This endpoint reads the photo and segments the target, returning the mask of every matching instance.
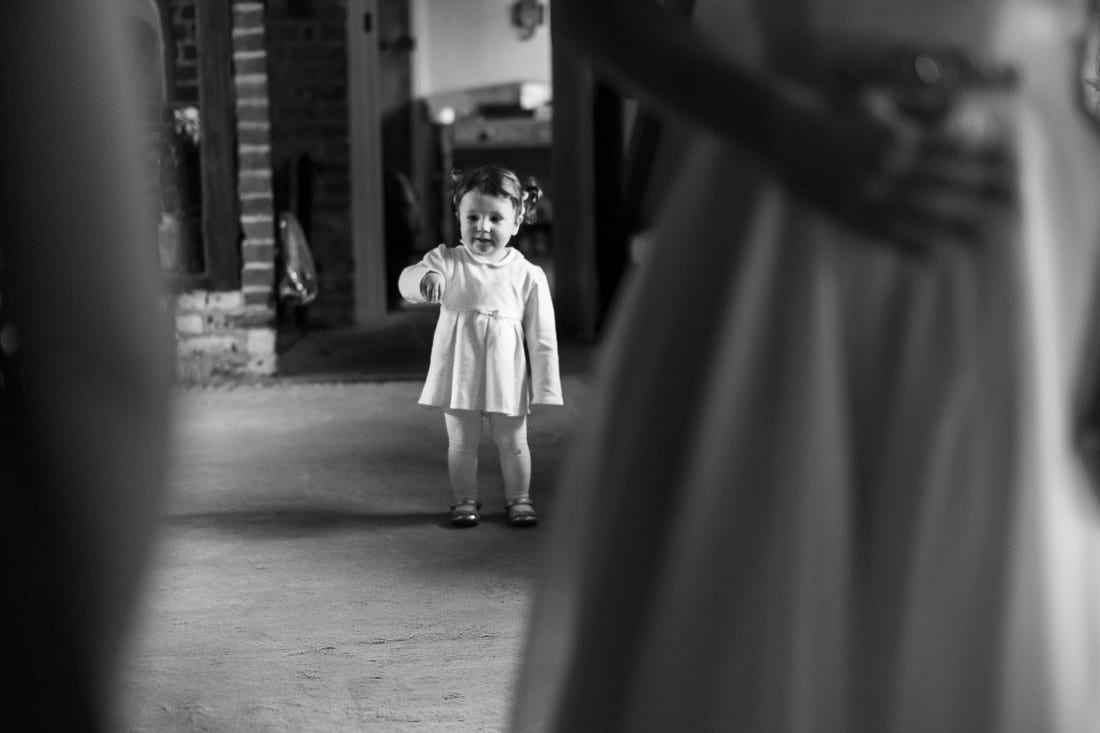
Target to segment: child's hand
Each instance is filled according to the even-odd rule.
[[[444,290],[445,281],[442,275],[436,272],[428,272],[422,279],[420,285],[421,294],[428,302],[435,303],[441,302]]]

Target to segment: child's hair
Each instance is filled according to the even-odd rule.
[[[454,168],[451,173],[452,183],[452,202],[456,212],[463,196],[470,191],[510,199],[525,224],[534,223],[537,214],[536,206],[543,193],[535,178],[530,177],[523,184],[515,172],[502,166],[491,164],[481,166],[465,172]]]

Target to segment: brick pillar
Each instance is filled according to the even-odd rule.
[[[267,334],[249,334],[249,372],[267,374],[275,372],[275,287],[276,228],[273,198],[267,55],[265,35],[265,8],[263,2],[235,0],[233,4],[233,52],[237,118],[238,158],[238,186],[241,216],[243,273],[241,281],[245,307],[255,322],[266,316]]]
[[[276,236],[272,179],[264,2],[232,0],[232,47],[237,147],[237,193],[240,205],[241,255],[241,290],[226,291],[189,291],[176,299],[176,327],[178,347],[178,376],[183,382],[205,382],[267,376],[276,373],[275,282]]]

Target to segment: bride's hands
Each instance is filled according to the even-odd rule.
[[[883,92],[870,92],[839,109],[812,96],[788,97],[772,111],[773,133],[766,151],[778,174],[792,190],[851,227],[870,236],[916,252],[938,244],[977,244],[984,222],[1014,199],[1016,173],[1009,136],[997,128],[997,116],[978,104],[961,103],[948,108],[943,99],[928,100],[928,108],[902,109],[898,102]]]

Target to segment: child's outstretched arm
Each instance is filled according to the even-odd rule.
[[[524,332],[530,364],[532,395],[532,402],[536,404],[564,405],[559,368],[555,315],[548,282],[544,272],[539,268],[535,277],[534,286],[528,295],[523,318]]]
[[[446,247],[441,245],[435,249],[427,253],[421,262],[405,267],[399,278],[398,287],[403,299],[413,303],[440,303],[445,292],[447,267]]]

